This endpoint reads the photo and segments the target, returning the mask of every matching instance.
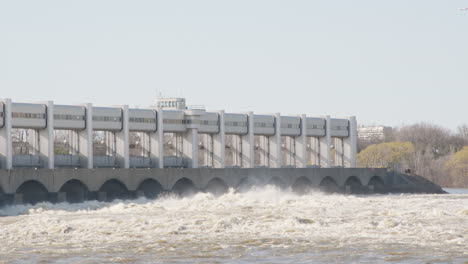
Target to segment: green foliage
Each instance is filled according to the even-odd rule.
[[[55,147],[54,150],[54,154],[57,155],[65,155],[69,154],[68,150],[62,147]]]
[[[361,167],[373,167],[377,168],[398,167],[402,167],[408,165],[415,151],[414,145],[410,142],[403,142],[395,141],[386,143],[374,144],[369,146],[358,154],[358,165]]]
[[[446,163],[446,165],[449,169],[453,169],[464,175],[468,174],[468,146],[466,146],[461,150],[452,155]]]

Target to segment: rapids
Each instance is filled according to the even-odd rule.
[[[426,195],[333,195],[316,192],[300,195],[271,186],[264,186],[240,194],[232,190],[219,197],[205,192],[182,198],[174,195],[164,195],[155,200],[141,199],[108,203],[93,201],[77,204],[59,204],[41,203],[33,206],[23,205],[0,208],[0,263],[222,263],[312,263],[382,263],[387,262],[410,263],[468,263],[468,194]]]

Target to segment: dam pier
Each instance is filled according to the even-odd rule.
[[[228,113],[221,111],[208,111],[200,107],[186,108],[184,99],[170,98],[159,102],[154,108],[141,109],[130,108],[126,105],[113,107],[96,107],[91,104],[75,105],[56,105],[50,101],[38,103],[16,103],[8,99],[0,100],[0,199],[2,204],[34,203],[40,201],[62,201],[77,202],[89,199],[108,200],[141,196],[154,197],[165,191],[185,192],[199,190],[219,192],[231,188],[241,189],[247,185],[271,184],[300,191],[309,188],[319,188],[330,191],[355,192],[363,193],[390,190],[398,184],[405,184],[405,179],[385,169],[356,168],[357,122],[355,117],[333,118],[329,116],[311,117],[304,115],[285,116],[280,114]]]

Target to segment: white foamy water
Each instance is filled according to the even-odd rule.
[[[44,203],[34,206],[12,206],[0,209],[0,263],[200,263],[388,263],[468,263],[468,194],[426,195],[382,195],[360,196],[329,195],[318,193],[299,195],[269,186],[242,193],[230,192],[219,197],[201,192],[190,198],[168,196],[153,200],[116,201],[112,203],[88,202],[80,204],[55,204]]]

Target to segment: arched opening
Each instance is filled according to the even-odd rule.
[[[217,196],[227,193],[229,188],[228,188],[227,184],[221,179],[219,178],[215,178],[211,180],[210,180],[204,190]]]
[[[311,184],[310,180],[303,176],[299,178],[298,178],[294,184],[292,186],[292,190],[297,193],[300,194],[306,194],[312,191],[313,187],[312,182]]]
[[[111,179],[111,180],[106,181],[101,187],[99,191],[102,192],[106,193],[106,201],[111,201],[115,199],[127,199],[131,198],[128,190],[124,184],[119,181],[115,179]]]
[[[236,192],[242,193],[246,192],[250,190],[255,186],[255,183],[251,178],[245,177],[243,178],[242,178],[236,188]]]
[[[66,194],[66,201],[70,203],[77,203],[82,202],[87,200],[88,193],[88,189],[81,181],[77,180],[71,180],[67,182],[61,187],[61,188],[59,192],[65,192]]]
[[[27,204],[31,204],[33,205],[40,202],[47,201],[48,199],[48,192],[46,188],[40,183],[39,182],[34,180],[29,180],[31,181],[27,181],[20,185],[16,192],[17,194],[21,194],[23,203]]]
[[[328,176],[323,179],[322,180],[319,186],[319,189],[324,192],[331,193],[336,193],[340,192],[340,189],[338,185],[334,180],[332,177],[331,177]]]
[[[182,178],[177,181],[172,188],[173,192],[177,193],[178,195],[185,196],[189,196],[195,194],[197,191],[197,189],[192,181],[186,178]]]
[[[276,187],[281,189],[285,189],[286,188],[286,184],[279,178],[278,177],[274,177],[272,178],[268,181],[268,185],[272,185]]]
[[[345,191],[351,193],[359,194],[360,193],[364,193],[365,191],[358,177],[354,176],[350,176],[346,181],[344,185],[345,187]]]
[[[163,192],[163,188],[161,184],[157,181],[153,179],[146,179],[142,182],[141,182],[137,190],[140,191],[142,191],[145,197],[149,199],[153,199],[158,197],[157,196]]]
[[[385,185],[383,180],[378,176],[373,176],[370,180],[368,184],[368,186],[373,186],[374,192],[377,193],[384,193],[385,191]]]

